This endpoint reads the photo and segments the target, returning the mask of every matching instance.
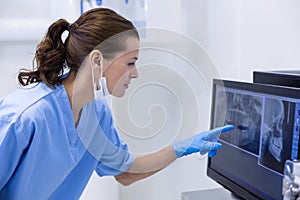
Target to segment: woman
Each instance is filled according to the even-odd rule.
[[[222,132],[230,130],[234,127],[229,126],[198,134],[193,137],[175,143],[157,152],[144,156],[136,158],[130,153],[127,146],[119,137],[113,123],[110,110],[104,97],[107,93],[119,97],[123,96],[132,79],[138,77],[135,63],[138,58],[139,40],[138,33],[132,23],[109,9],[99,8],[85,12],[72,25],[62,18],[50,26],[46,35],[37,47],[35,56],[36,68],[31,71],[23,70],[18,74],[19,81],[23,88],[0,100],[0,199],[55,199],[60,198],[75,199],[79,198],[94,170],[101,176],[113,175],[120,184],[127,185],[151,175],[162,169],[178,158],[196,152],[213,154],[222,145],[217,142],[217,136]],[[66,31],[70,33],[63,43],[62,34]]]

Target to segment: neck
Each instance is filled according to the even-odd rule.
[[[83,107],[85,105],[92,100],[88,100],[86,93],[86,89],[85,92],[83,89],[83,92],[77,83],[76,85],[76,81],[78,82],[78,80],[76,80],[76,76],[71,70],[69,74],[65,79],[64,79],[62,83],[64,86],[66,90],[70,103],[72,110],[74,121],[76,126],[78,123],[80,118],[80,114]]]

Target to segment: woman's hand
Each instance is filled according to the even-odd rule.
[[[188,155],[193,153],[200,152],[201,156],[209,152],[209,156],[211,157],[215,155],[217,149],[221,148],[222,144],[217,141],[220,134],[234,129],[234,125],[225,125],[227,126],[217,128],[209,131],[202,132],[186,139],[178,142],[174,142],[172,146],[174,150],[177,157],[178,158]]]

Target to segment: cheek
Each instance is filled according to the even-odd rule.
[[[126,70],[122,70],[118,69],[115,68],[115,71],[109,70],[106,71],[106,73],[104,73],[105,78],[106,76],[107,81],[107,85],[108,89],[111,94],[118,93],[122,90],[124,90],[124,88],[123,88],[126,81],[126,77],[128,73]]]
[[[121,83],[124,78],[126,73],[127,72],[123,72],[122,70],[117,70],[115,71],[108,76],[110,77],[112,84],[116,85],[119,84],[120,84],[120,81]]]

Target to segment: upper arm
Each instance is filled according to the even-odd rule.
[[[103,153],[99,159],[98,165],[95,171],[101,176],[113,175],[114,176],[126,171],[130,168],[135,159],[135,158],[131,153],[126,143],[120,138],[118,133],[114,125],[112,117],[111,112],[107,104],[104,103],[103,107],[101,109],[101,116],[99,116],[100,120],[100,127],[99,140],[101,140],[101,145],[105,147]]]
[[[113,129],[112,129],[109,136],[105,138],[106,142],[104,142],[106,146],[105,145],[105,150],[102,155],[97,166],[96,171],[100,176],[115,175],[121,174],[121,173],[126,171],[130,168],[133,163],[135,159],[135,157],[130,153],[128,148],[126,144],[119,138],[115,130]]]

